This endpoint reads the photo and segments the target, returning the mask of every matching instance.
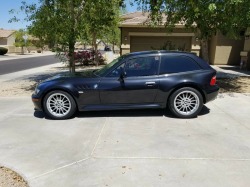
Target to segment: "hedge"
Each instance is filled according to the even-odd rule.
[[[5,55],[8,51],[8,49],[6,48],[0,47],[0,55]]]

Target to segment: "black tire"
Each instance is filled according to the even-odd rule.
[[[43,101],[43,107],[45,112],[50,118],[59,120],[63,119],[67,119],[69,118],[75,113],[76,109],[76,104],[74,100],[71,95],[66,92],[59,90],[55,90],[53,91],[52,91],[47,94],[46,95]],[[63,96],[64,95],[70,102],[69,101],[70,105],[70,106],[68,110],[66,115],[60,116],[53,115],[49,110],[50,110],[47,105],[47,102],[50,97],[51,96],[55,94],[58,94]]]
[[[171,112],[176,116],[180,118],[192,118],[197,116],[200,112],[203,107],[203,98],[200,92],[197,90],[193,88],[189,87],[184,87],[175,91],[170,97],[168,101],[168,106]],[[178,111],[175,106],[175,100],[178,95],[184,93],[184,92],[188,92],[189,94],[194,93],[196,96],[193,97],[197,100],[199,100],[196,106],[197,106],[195,110],[189,114],[188,113],[184,115],[185,111],[184,112],[180,111],[178,113]]]

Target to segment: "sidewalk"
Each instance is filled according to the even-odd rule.
[[[31,77],[35,75],[38,75],[46,73],[53,68],[60,67],[65,67],[61,62],[59,63],[53,64],[45,66],[34,68],[26,70],[16,72],[2,75],[0,75],[0,82],[15,80],[17,79],[22,80],[28,77]],[[60,71],[57,72],[60,73]]]
[[[12,53],[14,54],[9,53],[11,54],[1,55],[0,56],[0,61],[12,60],[17,59],[29,58],[38,57],[51,55],[55,55],[55,53],[50,51],[47,51],[43,53],[25,53],[24,55],[16,54]]]
[[[215,69],[217,72],[217,78],[232,78],[245,77],[249,77],[250,75],[250,71],[245,70],[241,70],[239,66],[222,65],[211,65],[211,67]]]
[[[70,73],[68,69],[64,64],[59,62],[59,63],[52,64],[35,68],[30,69],[2,75],[0,75],[0,98],[3,97],[18,97],[29,96],[33,93],[37,83],[48,78],[55,76],[59,74],[65,74]],[[86,67],[78,67],[76,70],[77,72],[84,71],[88,69],[94,69],[97,67],[93,66],[88,66]],[[101,67],[103,66],[98,66]]]
[[[15,97],[30,96],[33,92],[38,82],[40,82],[40,81],[56,75],[59,74],[67,73],[68,71],[62,63],[56,63],[51,65],[43,66],[39,67],[7,74],[1,75],[0,76],[0,97]]]

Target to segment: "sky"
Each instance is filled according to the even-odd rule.
[[[12,23],[8,23],[9,20],[15,16],[18,18],[23,19],[25,18],[25,15],[23,13],[15,14],[11,14],[8,12],[12,9],[18,10],[20,8],[22,0],[0,0],[0,5],[1,9],[0,14],[0,28],[7,29],[12,29],[17,30],[22,28],[25,29],[28,24],[29,26],[29,23],[24,21],[16,22]],[[136,5],[135,4],[132,8],[130,5],[128,0],[126,2],[127,11],[130,12],[136,11],[137,9]],[[38,3],[38,0],[27,0],[25,1],[29,4],[34,3]]]

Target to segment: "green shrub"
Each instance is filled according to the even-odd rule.
[[[51,49],[52,52],[56,52],[56,49],[54,48]]]
[[[37,53],[41,53],[41,50],[37,50]]]
[[[8,51],[8,49],[6,48],[0,47],[0,55],[5,55]]]
[[[160,48],[155,48],[151,46],[151,49],[154,50],[171,50],[169,51],[173,50],[176,50],[176,46],[172,44],[172,41],[171,40],[167,40],[169,41],[165,42],[163,46],[160,46]],[[187,44],[184,44],[181,46],[182,45],[178,46],[177,50],[180,51],[188,51],[188,49],[184,46]]]
[[[61,48],[57,47],[55,49],[56,52],[63,52],[63,50]]]

